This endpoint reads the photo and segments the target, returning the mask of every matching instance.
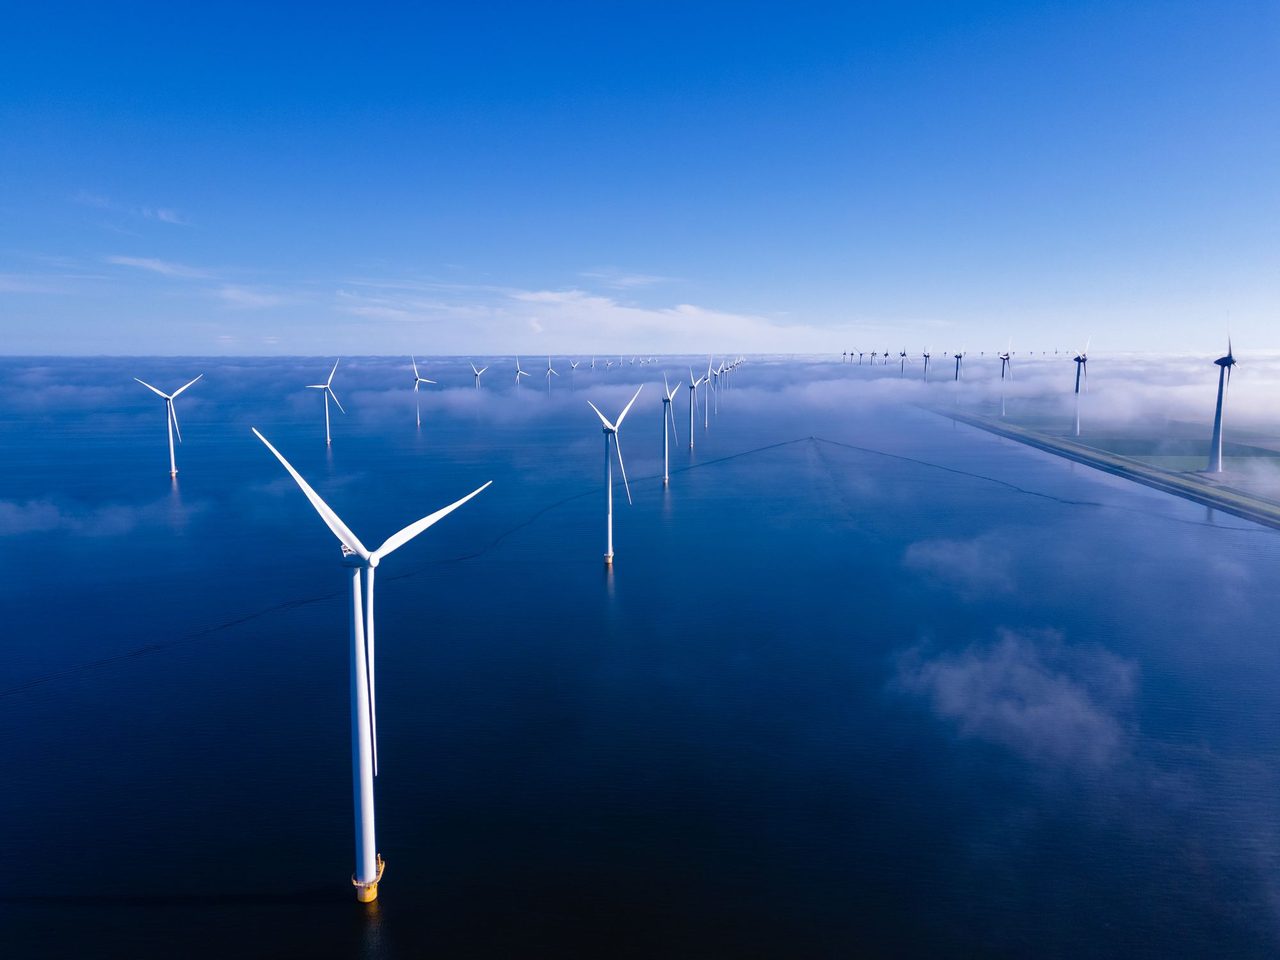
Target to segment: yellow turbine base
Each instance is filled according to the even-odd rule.
[[[385,863],[379,853],[376,857],[376,873],[374,881],[361,882],[353,876],[352,883],[356,890],[357,901],[361,903],[371,903],[377,899],[379,881],[380,883],[385,867]]]

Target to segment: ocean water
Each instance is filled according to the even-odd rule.
[[[333,359],[26,359],[0,360],[0,526],[5,643],[0,665],[0,943],[6,956],[184,957],[679,956],[1274,956],[1280,948],[1280,590],[1280,534],[953,423],[917,403],[953,401],[954,383],[902,391],[888,371],[814,362],[756,359],[739,368],[689,453],[687,389],[680,388],[670,488],[661,479],[661,373],[687,380],[688,361],[561,374],[548,394],[539,361],[524,359],[533,379],[516,391],[511,358],[494,358],[478,392],[464,360],[425,357],[420,430],[405,359],[350,359],[338,368],[331,449],[317,391]],[[378,581],[378,847],[388,865],[376,905],[354,903],[345,584],[337,543],[249,427],[258,426],[367,544],[493,479],[493,487],[383,562]],[[613,417],[642,381],[646,385],[620,434],[634,503],[615,490],[615,569],[604,569],[603,438],[588,398]],[[199,373],[205,377],[180,398],[179,479],[169,479],[162,403],[130,377],[172,389]]]

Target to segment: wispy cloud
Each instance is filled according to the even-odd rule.
[[[605,267],[582,272],[579,276],[607,288],[622,290],[650,286],[667,283],[676,282],[676,278],[644,273],[624,271],[613,267]]]
[[[232,306],[249,309],[273,307],[290,302],[290,298],[280,294],[265,292],[237,285],[223,285],[216,292],[218,297],[226,303]]]
[[[82,190],[73,198],[76,203],[94,208],[137,218],[175,225],[186,225],[190,222],[174,208],[142,205],[132,205],[115,201],[110,198]]]
[[[114,265],[130,267],[155,273],[165,276],[181,278],[206,278],[213,275],[208,271],[156,258],[146,258],[114,255],[105,257],[104,262]]]

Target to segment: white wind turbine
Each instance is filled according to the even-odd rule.
[[[611,442],[616,452],[620,471],[622,475],[629,504],[631,499],[619,442],[618,431],[624,419],[643,388],[642,384],[622,411],[615,424],[610,422],[593,403],[587,401],[601,421],[605,438],[605,476],[607,517],[606,530],[606,550],[604,558],[606,564],[611,566],[613,558],[613,491]]]
[[[705,385],[703,409],[704,409],[704,431],[709,430],[709,421],[710,409],[712,398],[711,392],[712,386],[712,360],[709,355],[707,374],[701,379]]]
[[[571,374],[571,392],[576,385],[576,370],[580,364],[581,361],[577,360],[570,360]]]
[[[475,389],[479,390],[480,382],[480,377],[488,368],[487,366],[479,368],[476,367],[474,363],[469,361],[471,367],[473,371]]]
[[[254,427],[254,433],[286,469],[341,545],[344,566],[351,570],[350,637],[350,695],[355,826],[356,867],[352,880],[359,902],[372,902],[375,898],[385,864],[376,849],[373,785],[377,771],[376,700],[374,645],[374,572],[380,561],[488,487],[491,480],[459,500],[407,526],[391,536],[376,550],[370,551],[264,436]]]
[[[553,369],[551,358],[549,355],[547,361],[547,365],[546,378],[548,394],[551,392],[551,377],[554,376],[559,377],[559,373]]]
[[[1230,337],[1227,354],[1213,362],[1220,367],[1217,396],[1209,462],[1207,472],[1223,472],[1222,462],[1223,449],[1222,440],[1223,410],[1225,392],[1229,387],[1232,369],[1238,362],[1234,357]]]
[[[170,394],[165,393],[150,384],[135,377],[135,380],[165,400],[170,466],[170,477],[176,477],[177,472],[175,456],[174,439],[175,430],[177,432],[178,442],[182,442],[180,430],[174,404],[174,399],[204,376],[203,373]]]
[[[516,367],[515,382],[518,388],[521,382],[520,378],[531,376],[526,372],[522,370],[520,359],[517,355],[516,358]]]
[[[697,390],[704,380],[701,378],[695,379],[690,367],[690,381],[689,388],[690,392],[689,415],[689,447],[691,451],[694,447],[695,415],[697,403]]]
[[[336,361],[326,382],[322,384],[307,385],[307,389],[319,389],[324,391],[326,435],[326,444],[331,444],[330,427],[329,401],[331,397],[345,416],[345,410],[332,390],[331,385],[339,360]]]
[[[670,446],[669,435],[674,436],[676,432],[673,401],[682,382],[677,382],[674,388],[668,385],[667,377],[664,371],[663,424],[663,437],[664,469],[663,480],[664,486],[669,485],[669,450]],[[678,444],[678,436],[675,440]]]
[[[417,411],[417,425],[420,429],[421,424],[419,391],[420,385],[424,383],[435,385],[436,381],[424,378],[422,378],[416,365],[416,358],[411,357],[415,379],[414,386],[416,413]]]

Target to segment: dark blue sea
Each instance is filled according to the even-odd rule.
[[[334,379],[333,445],[326,449],[320,393],[333,358],[36,358],[0,360],[0,607],[5,622],[0,674],[0,952],[7,957],[1274,957],[1280,947],[1280,534],[957,424],[919,404],[952,402],[946,382],[908,393],[893,389],[893,373],[834,363],[753,359],[735,371],[688,451],[688,388],[679,390],[670,487],[661,485],[661,377],[688,380],[688,360],[561,373],[547,393],[542,359],[523,358],[532,378],[517,391],[512,358],[494,358],[477,391],[465,359],[424,357],[419,429],[408,358],[345,358]],[[378,847],[388,866],[374,906],[354,902],[346,583],[337,542],[250,428],[258,427],[369,546],[491,479],[491,488],[384,561],[378,574]],[[642,381],[646,386],[620,432],[634,504],[615,490],[615,566],[604,568],[603,433],[587,399],[613,417]],[[170,483],[163,403],[130,378],[170,389],[204,374],[176,403],[183,437]]]

